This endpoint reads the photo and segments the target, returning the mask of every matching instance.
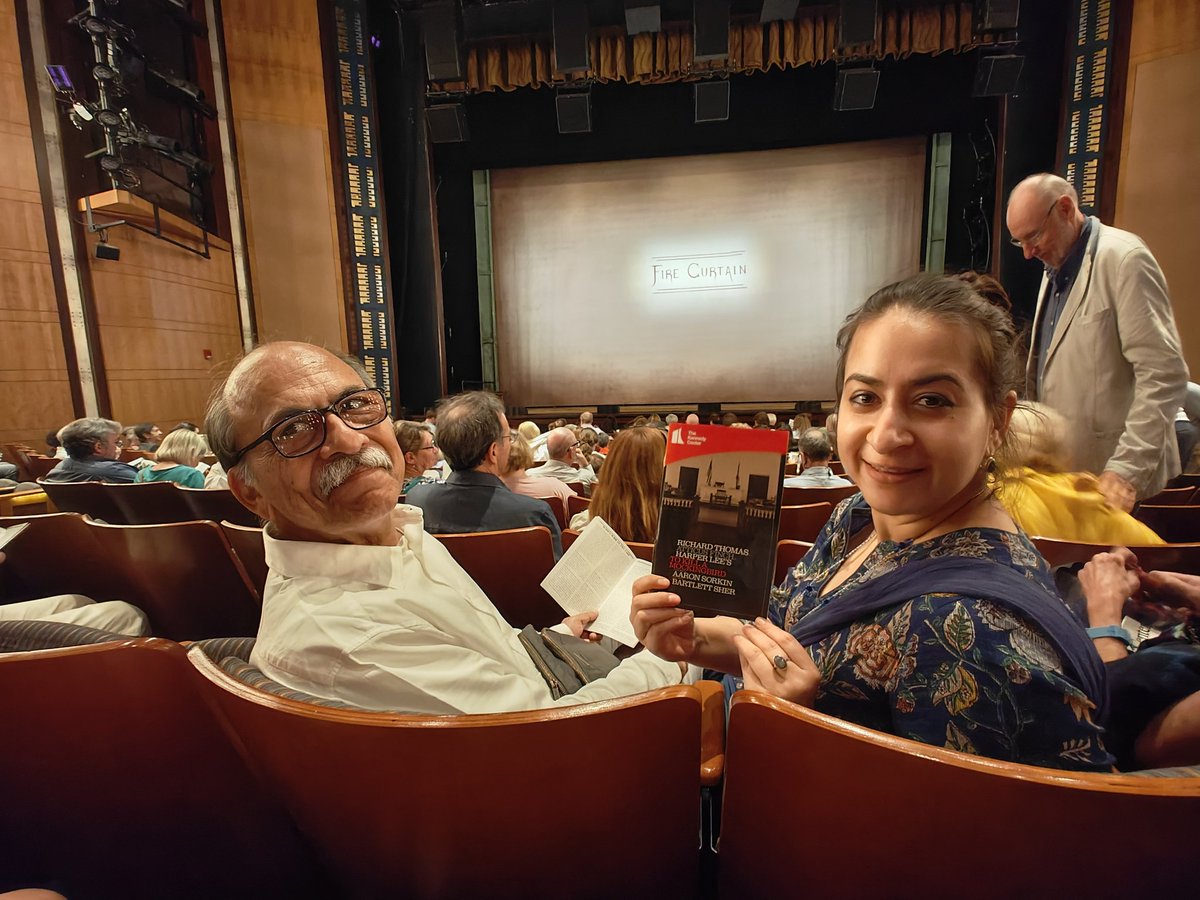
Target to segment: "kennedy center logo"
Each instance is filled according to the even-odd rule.
[[[651,257],[651,293],[664,294],[705,291],[742,290],[748,287],[749,267],[746,251],[730,251],[717,253]]]

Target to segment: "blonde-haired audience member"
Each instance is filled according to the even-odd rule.
[[[570,527],[575,530],[584,527],[592,515],[603,518],[624,541],[648,543],[655,541],[658,524],[666,443],[666,434],[652,425],[621,430],[612,441],[598,483],[594,486],[589,508],[571,518]]]
[[[569,514],[568,498],[574,495],[574,491],[557,478],[542,478],[529,476],[526,470],[534,463],[534,454],[527,439],[521,431],[514,432],[509,452],[507,469],[500,477],[513,492],[534,498],[560,503],[563,511],[563,522]]]
[[[523,421],[516,430],[528,441],[532,441],[541,434],[539,426],[531,420]]]
[[[208,451],[207,444],[201,435],[186,429],[177,429],[166,435],[156,451],[156,463],[139,471],[135,480],[141,482],[172,481],[184,487],[202,489],[205,485],[204,475],[196,466]]]
[[[1014,410],[1010,425],[1012,456],[998,482],[996,494],[1016,523],[1029,535],[1085,543],[1133,546],[1156,545],[1165,543],[1154,531],[1126,512],[1109,505],[1100,491],[1098,478],[1093,474],[1067,471],[1071,457],[1066,420],[1054,410],[1039,403],[1024,402]]]

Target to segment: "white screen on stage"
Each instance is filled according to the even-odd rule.
[[[919,271],[927,142],[924,137],[780,150],[499,170],[491,171],[492,244],[499,382],[507,403],[514,406],[577,406],[606,404],[821,400],[834,398],[835,334],[847,313],[879,287]]]

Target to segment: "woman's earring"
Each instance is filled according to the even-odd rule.
[[[985,471],[987,475],[991,476],[996,474],[998,467],[994,455],[989,455],[980,466]]]

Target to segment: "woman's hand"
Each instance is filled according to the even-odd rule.
[[[601,635],[589,631],[585,628],[598,617],[597,611],[588,611],[565,618],[561,623],[567,626],[573,635],[582,639],[594,642],[601,640]]]
[[[743,626],[742,633],[732,637],[740,658],[743,683],[746,689],[760,691],[808,707],[814,705],[821,678],[819,671],[804,647],[788,632],[759,617],[754,623]],[[780,656],[787,664],[781,669],[775,662]]]
[[[1137,557],[1128,548],[1118,547],[1109,552],[1096,554],[1083,568],[1079,574],[1080,585],[1087,600],[1089,624],[1093,627],[1109,625],[1119,625],[1122,620],[1125,601],[1141,589]]]
[[[675,661],[687,661],[695,651],[696,638],[694,614],[689,610],[679,609],[680,597],[666,590],[670,585],[669,579],[656,575],[646,575],[634,581],[630,620],[639,641],[654,654],[663,659]]]
[[[1160,571],[1142,573],[1142,587],[1147,591],[1149,599],[1156,603],[1186,610],[1192,615],[1200,615],[1200,576],[1183,573]]]

